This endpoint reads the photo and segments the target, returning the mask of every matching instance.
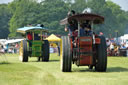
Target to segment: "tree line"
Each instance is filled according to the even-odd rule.
[[[103,32],[106,37],[114,37],[117,31],[119,35],[122,35],[127,32],[126,31],[128,28],[128,11],[126,11],[122,10],[120,6],[116,4],[109,0],[108,1],[104,0],[42,0],[41,2],[37,2],[37,0],[14,0],[13,2],[6,4],[0,4],[0,38],[15,37],[18,35],[16,31],[17,28],[23,27],[29,24],[42,24],[49,29],[50,33],[65,35],[67,33],[65,32],[64,31],[64,27],[59,24],[61,19],[63,19],[66,17],[69,10],[74,10],[79,13],[81,13],[84,9],[89,8],[91,9],[92,13],[95,13],[105,17],[105,21],[104,24],[94,26],[94,29],[96,33]]]

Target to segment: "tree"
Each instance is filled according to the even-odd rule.
[[[61,34],[65,33],[64,30],[64,28],[59,24],[61,19],[65,18],[67,15],[67,13],[69,9],[68,4],[67,4],[62,0],[46,0],[41,2],[42,6],[41,4],[41,10],[39,11],[41,11],[38,15],[40,19],[39,23],[41,23],[41,21],[44,25],[44,26],[48,27],[48,28],[51,34],[52,33],[57,34]]]
[[[40,3],[38,3],[34,0],[14,0],[10,5],[9,3],[9,7],[13,15],[11,19],[9,24],[10,26],[10,37],[13,37],[17,35],[16,30],[17,28],[25,26],[28,24],[45,24],[43,25],[49,29],[51,33],[63,33],[63,31],[61,30],[63,30],[62,26],[59,25],[59,21],[65,17],[67,13],[68,9],[68,5],[62,0],[47,0],[43,1]]]
[[[16,30],[17,28],[25,26],[29,24],[44,24],[45,27],[49,29],[50,33],[61,34],[65,34],[64,29],[64,27],[59,24],[61,19],[64,19],[67,15],[68,11],[73,10],[80,13],[86,8],[90,8],[92,9],[92,13],[96,13],[97,14],[105,17],[105,21],[103,25],[97,25],[94,27],[94,31],[97,33],[102,32],[106,35],[105,36],[109,37],[109,34],[113,34],[111,35],[114,36],[115,29],[116,30],[120,31],[120,35],[124,33],[125,28],[128,26],[127,21],[128,23],[128,13],[122,10],[121,10],[120,6],[110,1],[102,0],[43,0],[41,1],[43,2],[39,3],[35,0],[15,0],[7,6],[9,7],[9,8],[12,14],[12,16],[9,22],[10,37],[13,37],[17,35]]]
[[[120,35],[124,34],[124,33],[126,29],[124,28],[126,28],[128,19],[127,18],[128,14],[127,16],[126,13],[123,9],[122,11],[120,6],[116,4],[111,1],[107,1],[107,7],[111,9],[112,11],[113,16],[115,16],[116,24],[115,23],[116,27],[115,25],[115,30],[118,30],[120,33]]]
[[[9,24],[10,26],[10,32],[11,32],[9,36],[11,37],[15,37],[17,33],[16,34],[16,29],[20,27],[22,27],[32,23],[36,23],[36,20],[35,22],[38,12],[39,14],[38,7],[39,3],[38,3],[34,0],[14,0],[13,2],[9,4],[9,7],[13,15],[11,19]]]
[[[82,12],[86,7],[87,9],[87,5],[86,0],[74,0],[74,3],[72,3],[71,8],[72,9],[78,12],[78,13],[82,13]]]
[[[5,4],[1,4],[0,7],[0,39],[3,38],[7,38],[9,33],[9,29],[7,28],[9,28],[8,24],[10,17],[11,19],[11,14],[9,10],[7,5]]]
[[[104,16],[105,20],[104,24],[103,25],[99,25],[95,27],[95,31],[98,33],[101,31],[102,32],[106,35],[105,36],[109,37],[109,33],[110,35],[111,33],[113,38],[115,35],[115,30],[116,30],[120,31],[120,35],[124,33],[124,27],[122,26],[125,26],[126,20],[125,16],[124,14],[123,16],[124,12],[125,11],[121,10],[120,6],[110,1],[100,0],[88,0],[87,5],[88,3],[88,7],[92,9],[92,13],[94,13]]]

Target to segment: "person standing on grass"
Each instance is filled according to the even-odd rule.
[[[3,46],[4,48],[5,53],[9,52],[8,51],[8,44],[6,44]]]

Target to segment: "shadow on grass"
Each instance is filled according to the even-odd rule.
[[[95,72],[95,70],[93,68],[92,70],[87,68],[73,68],[72,72]]]
[[[118,67],[109,67],[108,69],[107,67],[107,72],[128,72],[128,68]]]
[[[59,60],[53,60],[45,61],[39,60],[41,61],[35,60],[31,60],[33,61],[27,61],[30,62],[59,62]]]
[[[110,72],[128,72],[128,68],[123,68],[123,67],[108,67],[107,70],[105,73],[110,73]],[[91,70],[91,69],[85,68],[85,69],[83,68],[82,69],[79,69],[79,68],[75,68],[72,70],[72,72],[97,72],[97,71],[95,71],[95,69],[93,69]],[[104,72],[103,73],[104,73]]]
[[[12,64],[11,63],[3,61],[4,62],[0,62],[0,65],[8,64]]]
[[[59,62],[61,60],[49,60],[49,62]]]
[[[27,61],[30,62],[41,62],[43,61],[33,60],[31,61]]]

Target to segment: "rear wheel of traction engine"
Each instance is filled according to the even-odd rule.
[[[96,63],[95,70],[99,72],[105,72],[107,68],[107,50],[106,41],[104,36],[99,36],[100,40],[101,38],[101,43],[99,44],[97,48],[98,48],[97,51],[98,54],[97,55]]]
[[[44,44],[42,46],[42,61],[48,62],[49,60],[49,44],[48,40],[44,40]]]
[[[72,64],[72,53],[71,55],[72,51],[71,53],[71,47],[70,38],[67,36],[62,36],[61,40],[62,38],[62,50],[61,63],[61,68],[62,72],[71,72]]]
[[[22,42],[21,40],[20,47],[20,54],[19,59],[23,62],[28,62],[28,55],[27,46],[27,42],[28,41],[24,40]]]

